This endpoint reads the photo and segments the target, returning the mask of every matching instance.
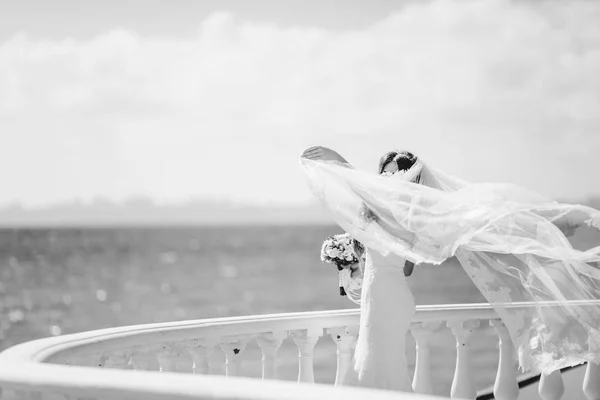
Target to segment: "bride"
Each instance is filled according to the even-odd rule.
[[[403,275],[409,275],[413,264],[428,263],[437,265],[455,255],[463,268],[505,323],[518,354],[519,365],[523,370],[545,373],[584,362],[600,362],[600,246],[580,251],[572,247],[561,227],[575,225],[600,230],[600,212],[585,206],[560,204],[528,190],[509,184],[470,184],[434,169],[407,152],[386,154],[381,160],[378,175],[357,171],[338,153],[325,147],[311,147],[302,154],[302,162],[314,194],[331,213],[338,224],[367,248],[361,299],[361,321],[353,368],[344,380],[344,384],[411,391],[407,370],[404,342],[415,308],[413,298]],[[526,301],[529,307],[516,305]]]
[[[414,265],[393,253],[386,255],[367,249],[364,265],[360,268],[363,272],[363,284],[359,303],[362,307],[358,341],[354,357],[354,368],[350,369],[342,381],[342,385],[370,387],[391,390],[412,391],[411,380],[408,374],[405,350],[405,339],[415,312],[415,304],[413,296],[406,282],[405,276],[410,276]],[[378,173],[384,176],[393,176],[409,170],[417,160],[411,153],[390,152],[381,158]],[[361,215],[365,229],[374,231],[378,229],[375,216],[363,207]],[[361,248],[355,245],[358,258],[362,262]],[[355,293],[349,288],[345,291],[351,296]]]

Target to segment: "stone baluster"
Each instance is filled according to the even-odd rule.
[[[127,364],[128,358],[125,358],[125,352],[109,352],[101,354],[90,354],[72,358],[64,362],[65,365],[76,367],[84,366],[82,367],[107,368],[120,368],[124,369],[128,368]],[[58,400],[96,400],[96,397],[90,396],[79,396],[61,393],[53,393],[52,395],[44,394],[40,394],[41,397],[28,398],[29,400],[33,400],[34,398]]]
[[[353,350],[356,345],[358,334],[358,326],[354,326],[350,327],[340,327],[327,329],[327,331],[331,336],[337,347],[337,366],[334,386],[341,386],[343,378],[348,370],[352,365]]]
[[[516,372],[516,368],[513,362],[514,352],[514,348],[508,330],[503,322],[497,318],[489,321],[499,338],[499,359],[497,373],[494,388],[494,392],[495,399],[502,400],[517,400],[519,393],[519,389]]]
[[[180,355],[180,350],[172,343],[162,343],[160,347],[156,353],[156,357],[160,365],[159,372],[177,372],[177,361]]]
[[[451,389],[451,398],[472,399],[476,399],[476,392],[471,373],[470,346],[470,340],[473,330],[478,327],[480,321],[449,321],[447,324],[456,338],[457,346],[457,351],[455,372]]]
[[[149,346],[137,346],[131,349],[131,353],[130,362],[134,370],[152,370],[152,360],[153,356],[151,350]]]
[[[588,400],[600,400],[600,365],[590,361],[587,366],[583,382],[583,391]],[[600,346],[600,336],[596,334],[590,334],[589,339],[589,348],[591,352],[597,353]]]
[[[544,400],[559,400],[563,397],[564,393],[564,386],[562,378],[561,370],[556,370],[549,374],[542,374],[539,383],[538,389],[540,397]]]
[[[63,361],[63,364],[67,366],[77,366],[100,367],[104,367],[103,362],[100,366],[100,354],[89,354],[84,356],[72,357],[67,360]],[[104,360],[104,358],[101,359]]]
[[[107,356],[104,354],[100,354],[98,355],[93,357],[92,356],[90,361],[94,363],[94,365],[100,368],[104,368],[106,363]]]
[[[262,352],[262,379],[277,379],[277,353],[283,341],[287,336],[287,331],[276,331],[278,332],[273,332],[262,334],[256,337],[256,341]]]
[[[299,365],[298,382],[307,382],[314,383],[314,368],[313,361],[314,347],[323,333],[322,327],[317,329],[311,329],[296,331],[292,331],[292,337],[299,350]]]
[[[108,358],[108,354],[101,354],[97,353],[95,354],[91,354],[83,355],[78,357],[72,358],[64,362],[64,365],[73,366],[77,367],[78,366],[92,367],[99,368],[104,368]]]
[[[243,354],[248,341],[248,336],[232,336],[221,338],[221,348],[225,355],[226,376],[241,376],[242,372],[242,368]]]
[[[583,391],[588,400],[600,400],[600,365],[592,362],[588,362],[588,363],[583,383]]]
[[[209,358],[218,343],[218,339],[214,338],[205,338],[201,339],[195,339],[184,343],[188,352],[192,358],[193,363],[192,366],[192,372],[195,374],[208,374],[210,369]]]
[[[413,389],[416,393],[427,394],[434,394],[434,389],[432,379],[432,373],[430,351],[430,338],[438,331],[441,326],[441,322],[437,321],[432,321],[415,324],[411,327],[411,331],[416,343],[416,362],[414,375],[412,385]]]
[[[106,368],[121,369],[131,369],[130,360],[132,352],[131,350],[123,350],[121,351],[114,351],[109,353],[105,355],[104,365]]]

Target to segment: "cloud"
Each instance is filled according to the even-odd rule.
[[[313,28],[286,27],[237,19],[231,12],[216,12],[201,23],[196,36],[185,39],[142,37],[131,31],[115,30],[89,40],[65,39],[61,41],[30,40],[26,34],[15,36],[0,46],[0,123],[6,127],[0,135],[12,150],[12,163],[39,141],[47,144],[47,151],[39,151],[28,170],[10,178],[6,161],[0,161],[0,177],[8,182],[9,193],[28,201],[99,194],[118,198],[137,193],[171,201],[189,196],[217,195],[281,201],[310,198],[296,164],[301,148],[318,142],[339,148],[361,167],[370,168],[382,151],[406,146],[454,173],[475,180],[512,180],[552,195],[584,194],[592,184],[582,170],[600,167],[597,155],[600,145],[600,4],[593,2],[518,2],[494,0],[490,1],[438,1],[412,4],[365,29],[336,32]],[[30,188],[63,172],[67,177],[59,188],[44,194]],[[50,163],[56,166],[53,176],[39,167]]]

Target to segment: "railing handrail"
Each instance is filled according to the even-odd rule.
[[[97,330],[40,339],[16,345],[0,353],[0,364],[6,362],[59,362],[74,357],[99,353],[109,350],[151,345],[160,342],[177,342],[204,337],[212,337],[216,338],[232,335],[248,335],[276,331],[286,331],[307,329],[320,329],[356,325],[359,321],[359,309],[320,311],[272,314],[206,319],[135,325]],[[413,322],[419,322],[439,320],[474,319],[491,319],[498,318],[492,307],[485,303],[418,306]]]
[[[99,353],[109,350],[151,345],[160,342],[177,342],[199,338],[216,338],[232,335],[250,335],[267,332],[309,329],[321,329],[357,325],[359,321],[359,309],[319,311],[270,314],[180,321],[161,323],[135,325],[90,331],[35,340],[14,346],[0,353],[0,364],[4,362],[60,362],[69,358]],[[495,319],[499,318],[490,303],[469,303],[465,304],[433,305],[417,306],[413,323],[440,320],[447,321],[469,319]],[[507,308],[529,308],[539,306],[553,306],[563,304],[559,302],[541,302],[537,303],[519,302],[498,305]],[[600,305],[600,301],[570,301],[569,304],[588,305]]]

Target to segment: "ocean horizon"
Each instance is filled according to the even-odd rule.
[[[62,202],[43,206],[27,206],[17,203],[0,206],[0,228],[12,229],[51,228],[56,229],[67,228],[139,228],[143,227],[160,228],[238,226],[254,225],[258,226],[285,225],[318,225],[323,226],[334,225],[331,214],[315,200],[291,204],[281,203],[261,203],[203,200],[195,200],[174,204],[156,204],[148,198],[133,198],[120,202],[106,200]],[[592,196],[578,201],[566,201],[572,203],[577,203],[600,209],[600,196]]]

